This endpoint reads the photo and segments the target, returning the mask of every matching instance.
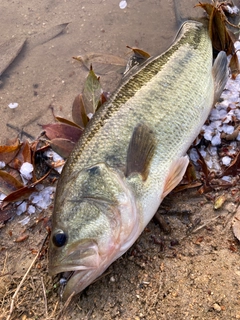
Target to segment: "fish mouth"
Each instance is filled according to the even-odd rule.
[[[60,282],[60,298],[64,301],[66,301],[69,297],[77,294],[81,292],[82,291],[94,281],[100,274],[99,270],[97,269],[91,269],[87,270],[68,271],[60,274],[61,277]]]
[[[103,260],[99,252],[98,246],[96,242],[88,239],[89,240],[80,241],[72,244],[67,247],[64,252],[59,251],[58,254],[49,256],[49,275],[60,277],[60,287],[62,299],[65,300],[70,296],[74,295],[80,292],[86,288],[101,272],[103,264]]]

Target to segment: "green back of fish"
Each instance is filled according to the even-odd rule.
[[[103,162],[111,166],[125,170],[127,150],[134,128],[140,123],[149,126],[155,134],[157,142],[157,147],[151,171],[154,175],[158,171],[162,163],[164,171],[164,166],[185,153],[199,131],[211,109],[213,98],[213,80],[211,71],[212,65],[212,48],[206,27],[199,22],[191,21],[183,25],[173,45],[164,53],[157,57],[148,60],[137,70],[125,78],[122,84],[112,96],[109,102],[102,106],[92,119],[69,158],[59,181],[58,196],[61,196],[62,188],[64,188],[64,180],[68,180],[72,174],[92,165]]]

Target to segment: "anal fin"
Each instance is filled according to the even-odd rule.
[[[186,155],[174,161],[171,166],[169,172],[169,174],[166,180],[163,193],[162,195],[162,199],[168,194],[179,184],[182,179],[184,174],[186,171],[189,161],[189,159],[187,155]]]
[[[219,52],[217,57],[214,62],[212,70],[213,75],[214,79],[214,104],[218,101],[225,86],[228,79],[228,64],[226,52],[222,51],[220,52]]]
[[[126,177],[130,176],[133,173],[140,173],[144,182],[148,176],[150,163],[154,153],[156,146],[156,141],[153,133],[148,126],[143,124],[139,124],[134,130],[130,141],[127,153]]]

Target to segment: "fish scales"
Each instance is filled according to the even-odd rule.
[[[54,206],[52,234],[50,244],[49,268],[50,274],[73,272],[64,289],[63,298],[66,299],[72,292],[77,293],[85,288],[132,245],[156,211],[162,200],[180,181],[187,167],[188,159],[185,153],[199,132],[211,109],[214,99],[214,82],[212,70],[212,46],[206,26],[197,21],[187,21],[181,28],[173,45],[165,52],[159,56],[149,59],[137,69],[132,69],[109,100],[96,112],[66,163],[58,183]],[[221,55],[224,67],[226,64],[226,57]]]

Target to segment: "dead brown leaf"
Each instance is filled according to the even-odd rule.
[[[13,159],[10,163],[9,161],[9,166],[15,169],[19,170],[21,166],[24,162],[27,162],[32,163],[32,154],[29,142],[27,140],[23,142],[20,149],[18,153]]]
[[[72,141],[67,139],[59,138],[55,138],[57,139],[52,139],[50,142],[51,148],[62,157],[66,159],[69,156],[75,145],[76,144]]]
[[[238,170],[240,166],[240,152],[239,152],[234,159],[229,167],[222,173],[220,177],[231,175],[232,176],[236,176],[238,172]]]
[[[239,64],[234,45],[235,38],[232,36],[232,32],[226,27],[229,26],[239,30],[239,26],[234,24],[230,23],[226,15],[228,13],[227,6],[232,6],[233,4],[229,2],[225,1],[221,2],[216,0],[213,4],[199,2],[195,7],[200,7],[204,9],[209,17],[209,34],[212,41],[213,48],[218,51],[225,51],[227,55],[232,55],[232,57],[229,66],[231,70],[233,80],[238,75],[240,71]]]
[[[73,59],[77,60],[83,63],[84,67],[85,66],[89,71],[92,64],[94,67],[95,72],[100,75],[107,74],[109,74],[113,72],[123,72],[126,65],[126,60],[120,57],[112,55],[99,53],[88,53],[88,54],[81,56],[73,57]]]
[[[23,187],[23,184],[16,179],[10,174],[5,171],[1,170],[0,171],[0,191],[6,195],[7,195]]]
[[[73,121],[77,124],[82,128],[85,128],[89,120],[87,116],[83,101],[82,96],[82,94],[80,94],[75,97],[72,108],[72,115]]]
[[[16,210],[15,206],[9,205],[8,207],[2,210],[0,210],[0,222],[5,222],[10,219],[16,214]]]
[[[45,131],[46,132],[46,136],[51,140],[53,139],[60,138],[71,140],[73,142],[77,142],[79,139],[82,133],[82,130],[74,126],[71,126],[67,124],[63,123],[51,123],[53,124],[42,125],[42,127]]]
[[[150,56],[150,54],[141,49],[134,47],[127,46],[127,48],[131,49],[133,52],[137,57],[145,60],[149,58]]]
[[[63,118],[64,117],[55,116],[55,120],[61,123],[62,123],[72,126],[76,127],[80,129],[82,129],[82,127],[81,127],[76,123],[67,119]]]
[[[2,161],[6,163],[7,164],[15,157],[18,152],[20,148],[21,144],[18,137],[12,145],[4,145],[0,146],[0,161]]]
[[[34,192],[38,190],[35,188],[35,184],[33,184],[29,186],[24,186],[24,187],[15,191],[14,191],[4,198],[3,202],[2,203],[2,208],[6,206],[8,203],[12,202],[21,201],[26,199]]]

